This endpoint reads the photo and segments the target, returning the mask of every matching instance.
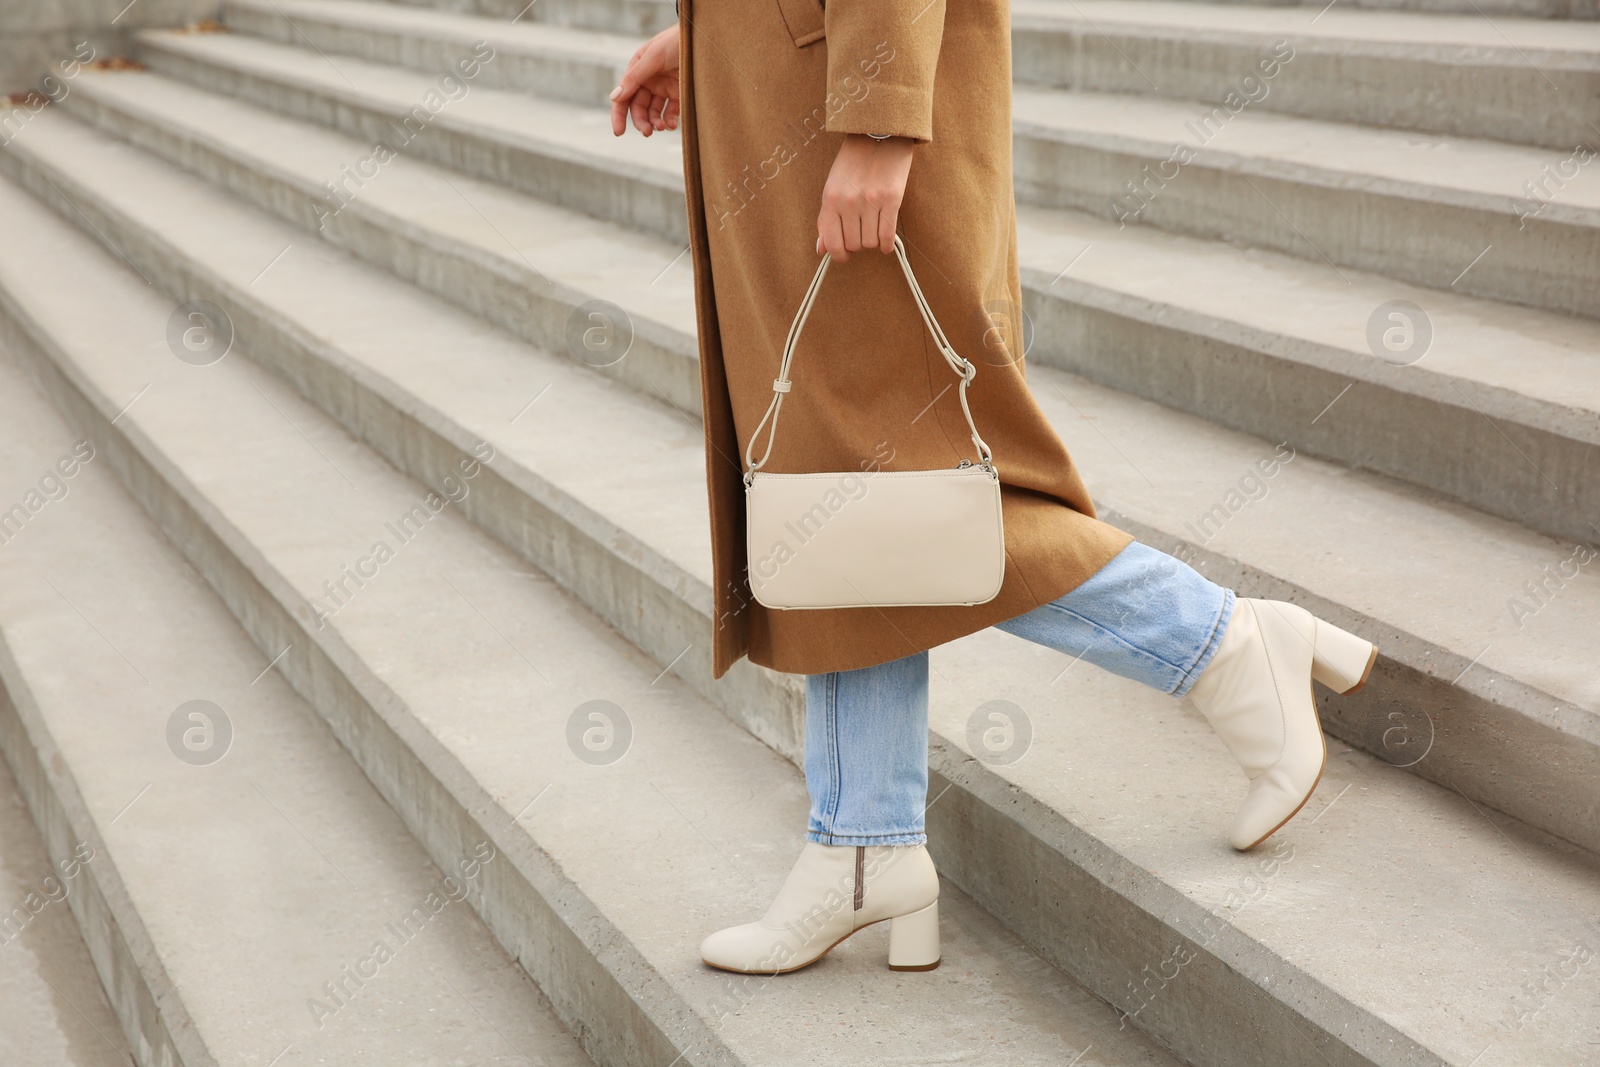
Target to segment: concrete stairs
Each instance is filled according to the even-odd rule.
[[[1185,136],[1183,103],[1022,87],[1017,98],[1019,192],[1030,197],[1019,218],[1028,311],[1035,321],[1035,358],[1238,428],[1424,485],[1481,508],[1569,538],[1591,536],[1592,502],[1599,494],[1600,390],[1582,368],[1597,339],[1590,322],[1457,298],[1474,276],[1512,278],[1497,295],[1586,306],[1600,286],[1584,281],[1584,261],[1600,265],[1600,171],[1582,169],[1528,225],[1525,242],[1473,243],[1475,229],[1519,226],[1516,177],[1537,178],[1552,154],[1543,148],[1474,141],[1412,147],[1407,158],[1405,134],[1241,111],[1215,139],[1253,134],[1257,148],[1287,142],[1345,171],[1335,175],[1288,157],[1250,159],[1257,171],[1293,168],[1286,195],[1266,176],[1245,174],[1224,194],[1201,173],[1184,174],[1156,194],[1139,218],[1154,222],[1157,209],[1180,213],[1175,229],[1228,231],[1207,195],[1249,195],[1260,210],[1232,216],[1234,231],[1271,227],[1290,261],[1215,241],[1193,242],[1150,227],[1099,225],[1093,213],[1047,210],[1073,200],[1114,215],[1110,178],[1098,194],[1066,188],[1099,166],[1136,181],[1142,165],[1130,142],[1094,159],[1072,154],[1065,139],[1129,141],[1135,111],[1148,108],[1172,121],[1161,134],[1150,128],[1138,143],[1170,155],[1172,138]],[[124,89],[113,103],[92,84],[76,103],[142,145],[177,140],[186,159],[226,153],[242,181],[260,182],[259,156],[284,160],[290,127],[273,126],[277,151],[239,157],[267,131],[245,136],[233,124],[248,121],[215,100],[176,102],[195,82],[298,119],[326,121],[359,140],[382,137],[432,89],[435,78],[347,56],[328,63],[313,51],[234,33],[146,37],[147,62],[188,82]],[[659,140],[616,139],[583,108],[476,85],[433,117],[406,154],[493,182],[505,181],[555,204],[626,225],[650,218],[650,232],[683,245],[681,163]],[[1373,358],[1368,335],[1374,312],[1392,300],[1412,300],[1427,316],[1432,337],[1419,362],[1401,366]],[[339,169],[370,153],[349,154],[347,143],[298,172],[299,220],[323,219],[331,196],[322,183],[340,181],[339,214],[359,210],[380,185],[361,192]],[[303,35],[321,49],[369,37],[320,31],[312,19],[283,28],[278,5],[235,4],[228,9],[248,25]],[[553,46],[544,26],[518,24],[494,39],[496,59],[535,61]],[[1418,276],[1404,283],[1359,269],[1388,245],[1415,249]],[[345,3],[309,9],[393,32],[405,8]],[[1472,223],[1425,218],[1410,194],[1430,203],[1467,198],[1484,210]],[[1351,186],[1391,186],[1403,179],[1415,187],[1372,204],[1347,202]],[[417,38],[448,39],[435,12],[412,29]],[[1464,169],[1460,154],[1497,158],[1499,174]],[[631,50],[621,42],[594,81],[608,81]],[[514,263],[528,256],[501,239],[489,243],[494,255]],[[1319,414],[1347,384],[1355,393],[1325,422]],[[1564,211],[1572,223],[1537,236],[1532,228]],[[1367,250],[1340,263],[1325,259],[1341,246]],[[1296,132],[1242,129],[1253,117]],[[1485,415],[1504,428],[1516,448],[1486,430]],[[681,385],[695,388],[690,342],[679,357],[692,361]],[[172,113],[179,110],[193,137],[173,131]],[[653,349],[643,371],[661,389]],[[664,395],[681,406],[694,406],[676,387]],[[1429,431],[1398,437],[1396,427],[1423,426]],[[1277,213],[1292,210],[1316,217],[1315,224]],[[1443,184],[1417,185],[1408,168]],[[1178,199],[1187,187],[1198,200],[1184,209]],[[474,25],[453,30],[464,53],[467,35]],[[529,333],[528,340],[549,345],[553,335]],[[406,49],[374,45],[385,56]],[[1433,281],[1449,292],[1419,289]]]
[[[0,759],[0,890],[5,910],[0,916],[0,1059],[7,1063],[47,1062],[65,1067],[122,1067],[129,1063],[126,1043],[66,900],[84,886],[84,867],[96,858],[91,846],[78,849],[82,842],[70,842],[58,868],[46,849],[9,765]]]
[[[1383,643],[1373,685],[1321,706],[1333,757],[1308,814],[1247,858],[1221,843],[1242,785],[1228,755],[1192,709],[992,631],[935,650],[929,827],[946,892],[944,968],[890,980],[874,933],[780,983],[737,983],[698,964],[698,938],[762,909],[800,846],[801,681],[743,663],[713,684],[705,644],[711,602],[693,317],[676,138],[614,139],[594,102],[668,3],[602,3],[475,14],[368,3],[246,0],[225,6],[231,34],[142,34],[144,72],[89,75],[0,154],[0,338],[59,415],[6,373],[4,473],[15,499],[79,436],[104,459],[0,554],[19,576],[4,600],[6,751],[54,849],[80,826],[106,840],[108,903],[76,913],[125,1030],[146,1036],[148,1062],[307,1063],[329,1051],[303,1003],[403,904],[486,841],[495,849],[449,931],[428,934],[480,983],[483,1017],[400,1031],[389,1013],[439,992],[423,978],[352,999],[342,1035],[367,1050],[514,1035],[478,1056],[606,1063],[932,1062],[952,1053],[993,1063],[1494,1064],[1600,1062],[1592,1007],[1600,993],[1600,690],[1592,668],[1600,583],[1572,542],[1592,539],[1600,487],[1593,169],[1585,165],[1519,228],[1518,194],[1595,110],[1591,26],[1417,13],[1032,0],[1016,4],[1019,220],[1034,389],[1112,520],[1248,594],[1290,598]],[[212,821],[179,864],[117,809],[147,781],[176,801],[200,776],[157,739],[171,710],[198,692],[240,712],[239,751],[181,811]],[[1122,227],[1112,200],[1284,37],[1296,56]],[[495,56],[374,178],[347,176],[480,40]],[[199,298],[224,308],[238,351],[203,368],[175,358],[166,336],[177,304]],[[634,341],[621,362],[586,367],[566,335],[573,306],[599,298],[625,307]],[[1035,732],[1026,760],[998,764],[969,733],[975,710],[999,696],[1025,709]],[[1368,322],[1390,300],[1412,300],[1432,323],[1427,350],[1374,355]],[[249,916],[279,958],[256,990],[225,971],[223,919]],[[167,935],[188,903],[170,885],[225,854],[206,944]],[[117,649],[140,640],[138,662],[169,686],[119,734],[101,722],[133,681]],[[274,783],[300,806],[306,836],[235,841]],[[596,708],[632,729],[618,763],[587,762],[570,739]],[[364,897],[305,854],[308,838],[371,872]],[[213,619],[203,650],[137,623],[151,615]],[[390,532],[432,489],[450,502],[408,538]],[[270,754],[245,745],[250,720],[281,735]],[[293,883],[273,902],[250,890],[265,876]],[[243,1019],[228,1006],[255,995],[274,1008]],[[1268,480],[1251,476],[1257,460],[1289,454]]]
[[[33,951],[51,988],[30,991],[22,982],[24,943],[3,946],[4,1015],[21,1017],[0,1039],[5,1064],[344,1064],[445,1063],[585,1065],[591,1063],[527,974],[478,916],[485,885],[510,861],[480,836],[431,861],[329,726],[285,681],[285,657],[263,656],[217,595],[119,483],[128,459],[101,448],[103,436],[70,427],[9,358],[0,369],[0,448],[9,498],[70,463],[72,477],[54,476],[66,493],[8,538],[0,557],[0,738],[49,851],[7,853],[6,864],[35,884],[80,857],[64,898],[33,922],[61,924],[69,906],[88,947],[68,945],[59,929]],[[100,353],[118,362],[140,347],[113,301],[77,324],[115,331]],[[49,221],[5,187],[7,249],[28,244],[28,226]],[[75,287],[69,283],[30,302],[28,313],[48,322]],[[151,408],[173,400],[173,392],[153,384]],[[167,306],[132,276],[144,299]],[[165,351],[159,327],[146,337]]]

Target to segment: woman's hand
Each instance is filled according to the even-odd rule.
[[[620,83],[611,93],[613,133],[618,137],[624,134],[630,112],[635,126],[645,138],[658,130],[676,129],[680,103],[680,49],[679,26],[673,25],[654,36],[637,50],[630,60]]]
[[[875,248],[887,253],[892,251],[899,209],[905,194],[915,141],[899,136],[879,141],[862,134],[847,134],[833,163],[824,191],[817,226],[818,230],[817,253],[828,252],[836,262],[847,262],[850,252]]]

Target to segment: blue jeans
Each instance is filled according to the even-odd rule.
[[[857,670],[807,675],[805,774],[811,802],[807,839],[828,845],[925,844],[924,818],[927,796],[928,652]],[[1208,580],[1184,562],[1135,541],[1080,586],[1052,602],[995,625],[999,628],[1178,697],[1186,693],[1211,659],[1232,614],[1235,593]]]

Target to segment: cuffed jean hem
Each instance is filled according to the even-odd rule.
[[[1225,595],[1203,651],[1170,694],[1175,697],[1182,697],[1189,691],[1209,664],[1221,642],[1231,618],[1235,606],[1236,596],[1233,590],[1224,588]]]
[[[928,839],[926,833],[905,833],[878,835],[844,835],[830,834],[808,829],[806,840],[826,845],[847,846],[892,845],[925,845]]]

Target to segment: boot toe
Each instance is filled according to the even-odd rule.
[[[1253,782],[1249,793],[1237,814],[1229,835],[1230,846],[1241,851],[1247,851],[1275,832],[1303,807],[1320,780],[1326,754],[1313,765],[1314,773],[1289,774],[1278,768],[1271,769]]]
[[[780,931],[764,926],[760,921],[722,929],[709,935],[701,942],[702,961],[717,968],[745,973],[771,974],[786,968],[792,963],[794,956],[793,942]]]
[[[758,924],[750,923],[718,930],[705,937],[700,946],[701,959],[709,965],[725,969],[741,971],[750,970],[758,954],[751,951],[752,933],[759,929]]]

